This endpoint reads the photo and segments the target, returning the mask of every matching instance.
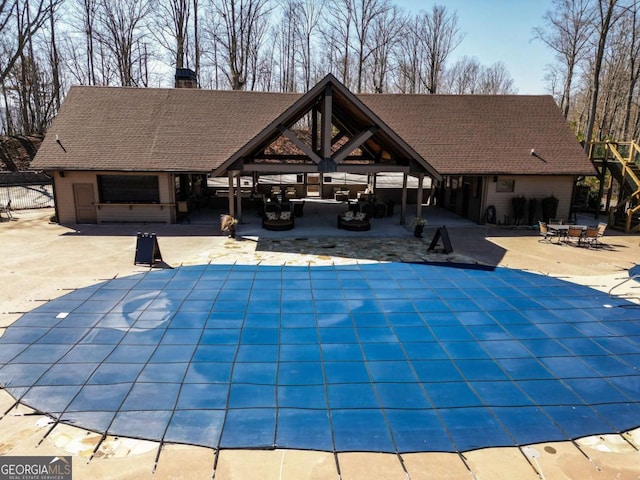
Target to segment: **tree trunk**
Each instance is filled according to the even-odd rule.
[[[562,109],[564,118],[567,119],[569,114],[570,104],[571,88],[573,76],[573,72],[574,66],[573,62],[569,62],[567,76],[565,80],[563,95],[562,100]]]
[[[640,72],[638,71],[637,62],[637,55],[640,49],[637,44],[638,40],[637,23],[637,12],[634,8],[632,11],[631,34],[629,56],[629,79],[627,91],[627,95],[625,109],[625,114],[623,126],[623,140],[627,141],[631,140],[629,133],[631,129],[631,117],[633,105],[634,93]]]
[[[60,108],[60,91],[61,89],[60,84],[59,61],[55,32],[54,11],[53,0],[50,0],[50,10],[51,8],[50,17],[51,39],[51,55],[52,77],[52,83],[53,91],[52,93],[54,101],[54,106],[56,113]]]
[[[198,81],[198,85],[200,85],[200,80],[199,82],[200,74],[200,48],[199,43],[198,14],[198,0],[193,0],[194,20],[194,67]]]
[[[606,43],[607,36],[610,28],[614,8],[619,0],[608,0],[606,12],[602,12],[602,2],[606,0],[600,0],[601,27],[595,61],[593,76],[592,90],[587,129],[585,133],[585,152],[589,154],[590,143],[593,139],[593,134],[597,113],[598,99],[600,83],[600,74]]]

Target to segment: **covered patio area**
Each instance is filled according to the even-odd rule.
[[[228,177],[227,189],[229,214],[243,221],[242,198],[248,195],[265,201],[284,201],[295,198],[343,201],[359,200],[358,204],[398,204],[398,225],[406,225],[408,216],[421,218],[424,195],[424,179],[441,180],[440,174],[420,155],[357,97],[330,74],[295,102],[257,135],[211,173],[211,177]],[[377,178],[380,173],[400,175],[399,193],[392,199],[380,197],[377,187]],[[295,176],[295,185],[260,187],[260,175]],[[408,199],[409,177],[416,183],[415,198]],[[408,215],[408,203],[416,204],[415,214]],[[361,177],[355,184],[353,178],[347,181],[347,175]]]

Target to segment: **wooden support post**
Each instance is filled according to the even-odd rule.
[[[311,135],[311,148],[316,154],[318,151],[318,111],[316,107],[313,107],[311,111],[311,118],[312,122],[311,129],[312,130]]]
[[[422,205],[423,189],[423,185],[424,175],[425,174],[421,173],[418,176],[418,186],[417,190],[416,209],[416,217],[418,218],[422,218]]]
[[[595,215],[595,219],[599,219],[600,207],[604,191],[605,185],[604,186],[606,176],[607,162],[606,157],[602,164],[601,171],[598,171],[599,186],[598,193],[598,204]],[[610,205],[611,189],[609,189],[607,197],[606,210],[608,213]]]
[[[323,102],[322,105],[321,132],[321,148],[320,157],[324,160],[331,159],[332,119],[332,88],[330,84],[325,89]]]
[[[229,189],[228,194],[228,200],[229,214],[234,217],[235,217],[234,199],[234,190],[233,173],[232,171],[228,171],[228,185]]]
[[[400,221],[400,225],[405,225],[406,223],[407,196],[407,183],[408,175],[405,171],[403,174],[402,198],[401,210]]]
[[[237,204],[237,217],[238,222],[242,223],[242,206],[241,185],[241,181],[240,174],[239,174],[235,176],[236,180],[237,189],[236,187],[236,189],[235,196]]]
[[[428,205],[430,206],[434,206],[435,204],[435,194],[437,183],[437,181],[432,178],[431,179],[431,184],[429,198]]]

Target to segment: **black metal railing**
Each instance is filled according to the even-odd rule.
[[[11,209],[16,210],[42,208],[54,206],[53,188],[51,184],[15,184],[13,185],[0,185],[0,203],[6,204],[11,200]]]

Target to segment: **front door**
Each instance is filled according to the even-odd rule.
[[[97,223],[96,212],[94,203],[95,199],[94,194],[94,189],[92,184],[73,184],[73,189],[76,217],[76,222],[80,224],[93,223]]]
[[[308,197],[321,197],[321,189],[320,178],[319,174],[307,174],[306,180],[307,178],[306,195]]]

